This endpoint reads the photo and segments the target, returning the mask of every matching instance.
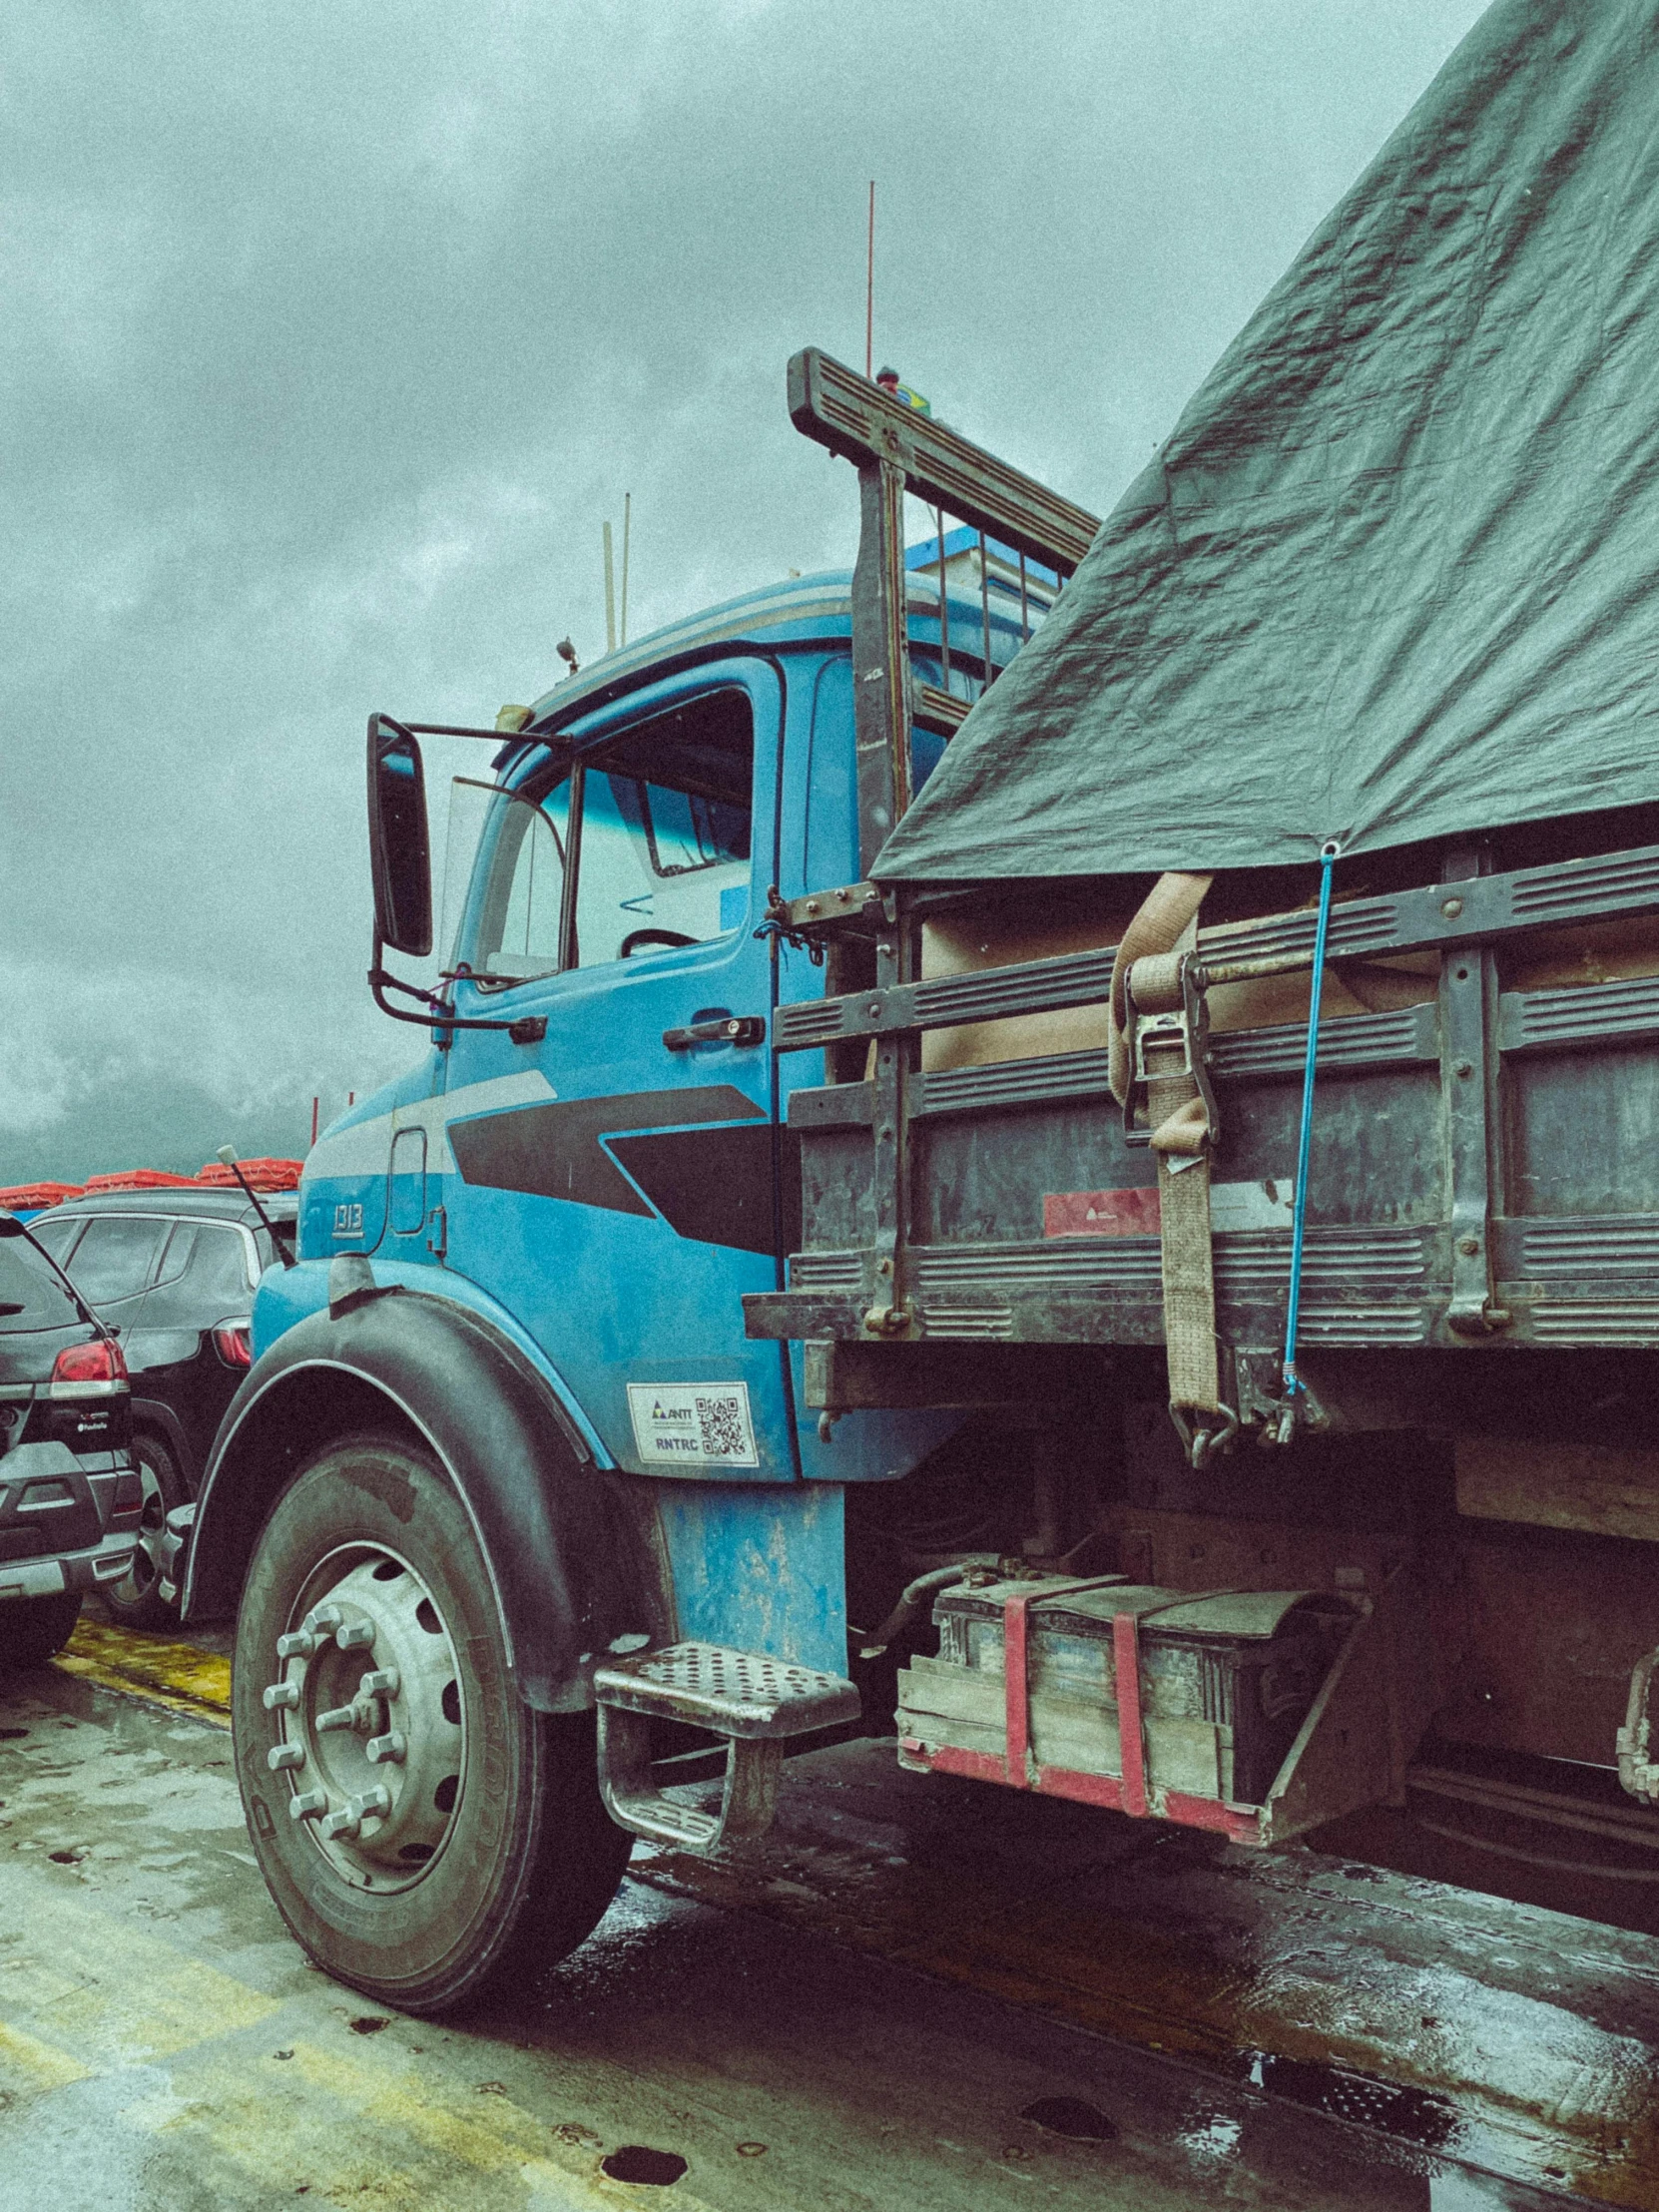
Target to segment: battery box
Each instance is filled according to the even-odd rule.
[[[1122,1776],[1114,1622],[1127,1613],[1135,1618],[1145,1779],[1154,1796],[1171,1792],[1243,1806],[1262,1805],[1357,1616],[1343,1596],[1327,1592],[1194,1592],[1120,1582],[1081,1588],[1057,1578],[1047,1599],[1042,1580],[994,1581],[945,1589],[934,1603],[938,1655],[917,1657],[899,1676],[898,1735],[918,1747],[909,1763],[925,1766],[941,1747],[1006,1759],[1007,1720],[1004,1660],[1005,1609],[1010,1599],[1025,1599],[1027,1708],[1030,1752],[1039,1766],[1084,1775]]]

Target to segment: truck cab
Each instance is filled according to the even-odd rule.
[[[609,1901],[635,1833],[700,1848],[770,1820],[782,1746],[852,1726],[862,1703],[849,1651],[897,1601],[913,1567],[887,1543],[848,1624],[847,1493],[899,1487],[962,1423],[953,1407],[892,1408],[826,1420],[810,1402],[804,1348],[745,1336],[744,1299],[783,1288],[799,1235],[802,1184],[788,1089],[830,1078],[825,1054],[780,1061],[770,1047],[778,1005],[876,981],[876,940],[819,951],[782,916],[817,883],[850,883],[899,807],[871,810],[857,678],[868,574],[792,578],[616,651],[481,731],[477,768],[442,797],[450,825],[440,920],[421,740],[438,727],[371,717],[367,777],[377,915],[371,987],[424,1041],[417,1065],[331,1125],[310,1153],[299,1193],[297,1264],[269,1273],[254,1304],[255,1366],[226,1416],[197,1508],[182,1582],[187,1618],[240,1608],[234,1725],[251,1834],[276,1901],[303,1945],[339,1977],[417,2011],[451,2004],[500,1969],[531,1927],[553,1954],[582,1938]],[[905,796],[924,782],[968,708],[1041,621],[1057,572],[939,514],[933,537],[907,550],[889,535],[880,606],[900,609],[904,738],[886,764]],[[663,1794],[711,1742],[727,1756],[726,1793],[714,1815]],[[387,958],[438,951],[437,990],[398,981]]]
[[[822,983],[806,954],[767,933],[769,896],[856,872],[847,577],[802,578],[739,601],[609,658],[536,703],[523,732],[496,744],[450,794],[450,838],[476,855],[446,914],[449,1002],[458,1017],[495,1026],[439,1028],[421,1067],[329,1129],[310,1156],[301,1193],[301,1273],[274,1285],[257,1319],[261,1345],[280,1334],[334,1257],[362,1254],[380,1281],[407,1269],[510,1314],[601,1461],[636,1472],[757,1485],[829,1477],[832,1469],[776,1346],[749,1343],[734,1324],[744,1293],[774,1286],[800,1210],[768,1045],[774,1004]],[[927,593],[916,587],[916,654],[926,649]],[[918,775],[940,741],[916,733]],[[952,675],[964,698],[976,682],[959,659]],[[1018,642],[1003,621],[993,635],[1004,652]]]

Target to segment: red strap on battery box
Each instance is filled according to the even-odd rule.
[[[1033,1604],[1096,1588],[1122,1585],[1125,1579],[1120,1572],[1039,1587],[1010,1597],[1004,1603],[1005,1742],[1004,1779],[1018,1788],[1035,1788],[1036,1778],[1030,1769],[1030,1749],[1027,1610]],[[1136,1729],[1137,1770],[1141,1795],[1140,1812],[1145,1812],[1144,1767],[1140,1756],[1138,1647],[1133,1640],[1133,1615],[1114,1619],[1115,1656],[1122,1651],[1118,1633],[1123,1619],[1130,1622]],[[1120,1709],[1122,1713],[1122,1659],[1117,1655]]]
[[[1148,1810],[1142,1718],[1137,1615],[1127,1611],[1115,1615],[1112,1623],[1120,1741],[1120,1763],[1122,1782],[1122,1810],[1131,1816],[1146,1817]]]

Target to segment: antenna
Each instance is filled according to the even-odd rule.
[[[875,180],[869,181],[866,265],[866,380],[872,376],[873,295],[873,257],[875,214]]]
[[[627,492],[625,496],[621,575],[620,643],[624,648],[627,644],[628,630],[628,601],[631,512],[631,492]]]
[[[607,653],[614,653],[617,646],[612,527],[607,519],[602,525]]]
[[[284,1269],[291,1268],[297,1263],[285,1244],[258,1195],[243,1173],[233,1146],[219,1147],[217,1157],[230,1170],[270,1236],[274,1247]]]

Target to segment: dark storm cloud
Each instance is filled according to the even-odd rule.
[[[802,341],[860,356],[865,179],[880,179],[876,341],[956,424],[1102,510],[1142,463],[1212,359],[1480,10],[1468,0],[1083,4],[830,5],[218,5],[14,0],[2,26],[6,385],[4,760],[6,1062],[0,1074],[0,1178],[150,1160],[193,1167],[226,1134],[250,1150],[298,1144],[314,1090],[332,1107],[407,1061],[418,1044],[371,1013],[361,988],[367,914],[358,747],[367,708],[470,721],[547,688],[566,628],[590,656],[603,645],[598,524],[635,493],[634,632],[717,597],[851,554],[850,477],[792,432],[782,406],[784,359]]]

